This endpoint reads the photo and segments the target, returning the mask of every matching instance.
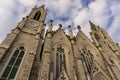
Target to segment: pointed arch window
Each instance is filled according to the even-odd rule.
[[[36,13],[33,18],[35,20],[39,20],[40,16],[41,16],[41,12],[40,11],[36,12]]]
[[[24,47],[20,47],[16,49],[14,53],[7,66],[3,73],[1,78],[0,79],[1,80],[9,80],[14,79],[15,76],[17,72],[21,62],[25,53]]]
[[[62,67],[64,67],[66,71],[66,62],[65,58],[64,49],[60,46],[58,47],[57,47],[56,60],[56,78],[57,78],[62,69]]]
[[[95,63],[94,60],[92,53],[91,54],[90,50],[88,50],[85,48],[83,48],[81,52],[80,50],[80,54],[83,62],[85,62],[85,65],[83,66],[86,66],[87,70],[89,74],[89,75],[93,75],[94,73],[98,71],[98,68],[97,68]]]

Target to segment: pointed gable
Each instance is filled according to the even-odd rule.
[[[76,36],[76,40],[77,38],[76,43],[80,43],[84,42],[88,41],[86,42],[91,42],[89,38],[85,35],[85,32],[84,34],[80,27],[78,24],[78,32]]]
[[[64,44],[69,47],[71,47],[71,44],[69,39],[65,33],[62,28],[59,28],[55,34],[53,35],[52,39],[53,45],[57,44],[58,43]]]
[[[44,21],[46,17],[47,13],[47,12],[44,7],[44,5],[39,7],[36,6],[34,7],[28,16],[29,19],[34,19],[40,21]],[[41,17],[37,19],[36,17]]]

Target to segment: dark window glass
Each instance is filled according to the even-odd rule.
[[[4,72],[2,76],[3,77],[7,77],[11,69],[10,65],[9,67],[8,65]]]
[[[6,80],[6,78],[0,78],[0,80]]]
[[[59,56],[57,52],[56,57],[56,77],[58,77],[59,71]]]
[[[39,20],[40,16],[41,16],[41,12],[39,11],[38,11],[33,18],[33,19],[38,20]]]
[[[60,68],[63,68],[62,67],[62,62],[63,64],[62,59],[62,55],[60,55]],[[62,69],[60,69],[60,70],[61,70]]]
[[[21,51],[19,57],[17,58],[22,58],[24,54],[24,51]]]
[[[16,68],[14,67],[11,72],[11,73],[9,77],[10,79],[14,79],[15,76],[18,69],[19,68]]]
[[[12,57],[8,65],[11,66],[14,64],[15,59],[16,58]]]
[[[38,21],[39,19],[41,14],[38,14],[37,19]]]
[[[3,74],[2,73],[2,78],[1,76],[0,80],[7,80],[5,79],[9,80],[14,79],[14,78],[16,74],[18,69],[23,57],[25,52],[23,51],[24,49],[24,47],[19,47],[14,53],[7,66]]]
[[[19,52],[19,50],[16,50],[14,53],[13,57],[17,57],[17,56]]]
[[[15,62],[15,67],[19,67],[20,64],[22,59],[17,59],[16,64]]]
[[[66,71],[66,62],[65,55],[63,55],[64,67]]]

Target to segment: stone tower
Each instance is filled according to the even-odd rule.
[[[23,19],[16,27],[16,28],[12,30],[10,34],[7,35],[7,36],[0,46],[0,80],[12,80],[10,79],[19,80],[120,80],[120,46],[113,41],[103,28],[97,26],[90,21],[89,21],[91,28],[91,33],[90,31],[91,39],[88,38],[82,31],[80,26],[79,25],[77,26],[78,30],[78,32],[76,36],[73,35],[72,26],[68,24],[69,35],[65,34],[64,30],[62,28],[62,24],[59,24],[59,26],[58,30],[54,31],[51,29],[55,26],[53,26],[53,22],[54,21],[50,20],[48,29],[47,30],[45,34],[45,25],[44,23],[46,15],[46,11],[44,8],[44,6],[38,7],[35,6],[32,10],[30,14],[24,18]]]
[[[0,80],[8,80],[12,79],[17,80],[27,80],[29,78],[30,74],[30,72],[32,73],[31,69],[35,69],[34,68],[38,69],[38,66],[37,67],[35,66],[40,64],[39,63],[40,58],[39,55],[41,50],[42,44],[45,28],[44,23],[46,15],[47,14],[45,8],[44,10],[44,6],[38,7],[35,6],[32,10],[29,15],[22,19],[22,21],[18,23],[18,24],[7,36],[1,44],[0,47]],[[38,71],[40,70],[36,70]]]

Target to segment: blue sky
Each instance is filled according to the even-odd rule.
[[[49,20],[52,19],[53,19],[54,23],[54,27],[53,28],[54,30],[58,28],[58,24],[62,23],[64,29],[67,34],[68,32],[67,26],[72,24],[72,28],[74,32],[74,36],[77,32],[77,30],[76,26],[79,25],[80,25],[82,29],[88,37],[89,35],[90,29],[89,20],[90,20],[97,25],[99,25],[105,29],[115,42],[116,42],[120,43],[120,36],[119,38],[120,30],[120,0],[38,0],[1,0],[0,3],[0,43],[6,36],[6,34],[10,33],[11,30],[16,26],[18,22],[22,20],[22,18],[29,14],[29,11],[30,13],[32,6],[33,8],[35,4],[38,6],[45,4],[45,8],[47,8],[48,14],[46,20],[46,24],[48,25]]]

